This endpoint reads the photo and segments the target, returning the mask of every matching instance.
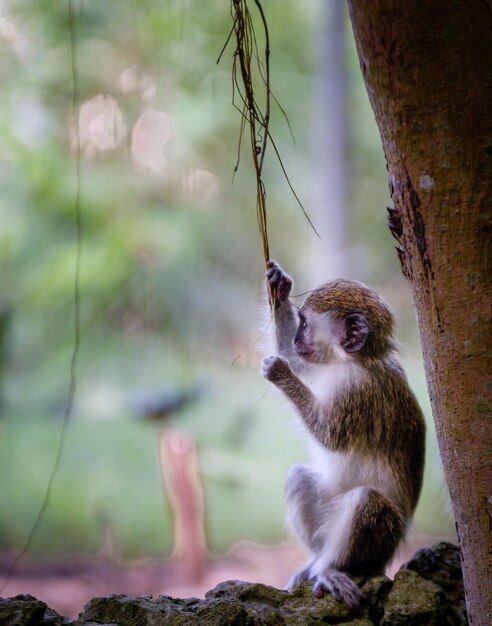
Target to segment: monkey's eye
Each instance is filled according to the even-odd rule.
[[[300,318],[300,327],[303,329],[307,328],[307,322],[305,318]]]

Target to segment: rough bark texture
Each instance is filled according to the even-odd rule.
[[[433,548],[419,551],[414,558],[396,574],[394,583],[382,575],[359,581],[364,597],[361,606],[353,610],[338,602],[330,594],[321,599],[314,598],[310,583],[303,584],[292,593],[259,584],[231,581],[223,582],[206,594],[205,599],[176,599],[166,596],[159,597],[111,595],[90,600],[77,620],[73,621],[63,618],[52,610],[43,602],[27,595],[0,600],[0,626],[248,626],[314,626],[326,624],[353,626],[466,626],[462,579],[457,547],[442,542]]]
[[[398,242],[398,252],[404,273],[410,282],[417,311],[429,392],[445,471],[454,510],[461,547],[470,621],[474,626],[492,624],[492,540],[491,341],[491,312],[492,278],[490,234],[492,215],[492,10],[489,0],[370,0],[348,0],[361,68],[380,132],[388,166],[390,190],[394,205],[390,210],[390,227]]]

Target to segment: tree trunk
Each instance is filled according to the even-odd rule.
[[[379,129],[387,161],[390,190],[394,206],[390,211],[390,228],[399,242],[398,251],[403,271],[411,285],[419,321],[427,379],[439,443],[454,510],[461,549],[470,624],[484,626],[492,624],[492,417],[490,352],[491,346],[491,285],[490,241],[492,193],[492,10],[489,0],[370,0],[348,0],[361,68]]]

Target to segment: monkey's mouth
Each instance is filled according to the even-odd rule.
[[[295,348],[296,353],[302,358],[306,360],[312,360],[312,359],[315,355],[315,351],[312,349],[305,346],[302,346],[296,345]]]

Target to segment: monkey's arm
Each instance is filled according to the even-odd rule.
[[[267,264],[267,270],[266,274],[269,288],[269,292],[268,297],[272,299],[274,303],[275,331],[279,354],[287,359],[295,371],[299,371],[303,369],[302,361],[294,351],[292,342],[297,329],[298,323],[294,308],[289,300],[289,296],[292,286],[292,280],[275,261],[269,260]]]
[[[271,356],[263,359],[261,371],[263,376],[278,387],[289,399],[294,404],[308,429],[315,437],[330,449],[334,449],[334,442],[330,434],[329,421],[329,417],[325,412],[321,404],[315,395],[293,372],[288,361],[284,358],[280,356]]]
[[[294,352],[292,343],[298,324],[293,307],[289,301],[281,302],[274,312],[275,318],[276,335],[279,354],[289,360],[289,362],[299,360],[299,357]]]

